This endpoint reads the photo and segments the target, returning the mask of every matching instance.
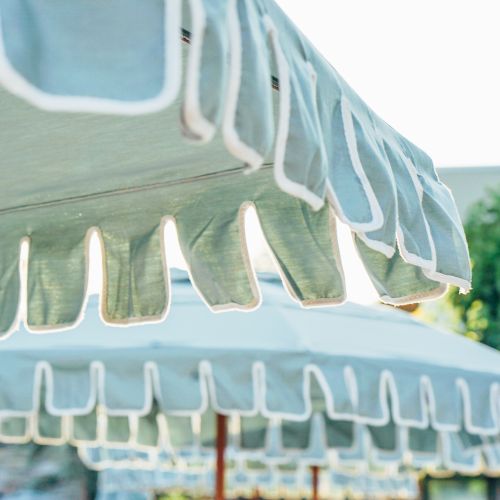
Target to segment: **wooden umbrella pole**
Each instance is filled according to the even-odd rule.
[[[312,500],[319,500],[319,466],[311,466],[312,482]]]
[[[223,415],[217,414],[216,423],[216,471],[215,494],[215,500],[224,500],[224,490],[225,468],[225,451],[227,439],[227,417]]]

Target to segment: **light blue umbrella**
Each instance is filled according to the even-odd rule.
[[[351,227],[359,253],[383,300],[392,303],[414,302],[440,296],[448,284],[470,289],[470,268],[465,238],[452,195],[437,176],[431,158],[389,126],[369,108],[271,0],[11,0],[0,1],[0,161],[3,177],[0,189],[0,333],[14,330],[20,318],[32,329],[61,329],[76,325],[85,307],[88,235],[96,231],[103,245],[105,277],[101,315],[110,325],[158,320],[166,316],[169,302],[168,276],[164,261],[163,232],[165,220],[176,220],[181,246],[200,294],[212,309],[253,309],[259,304],[259,292],[247,254],[241,214],[253,204],[291,293],[305,305],[338,304],[344,300],[344,282],[334,229],[337,217]],[[22,240],[30,243],[27,278],[19,279],[19,247]]]
[[[175,306],[169,323],[117,330],[108,328],[98,319],[97,302],[92,299],[86,319],[78,329],[63,335],[39,336],[24,331],[0,343],[0,439],[7,442],[35,441],[50,444],[70,442],[78,446],[143,450],[151,462],[151,453],[160,461],[214,460],[222,457],[220,446],[215,455],[216,421],[223,436],[229,428],[228,457],[242,456],[273,464],[299,463],[316,466],[371,463],[379,467],[401,466],[454,470],[464,472],[499,471],[499,464],[486,446],[494,447],[499,435],[499,409],[500,353],[460,336],[431,328],[400,311],[347,304],[340,308],[305,311],[290,302],[274,276],[262,276],[261,285],[265,295],[263,306],[254,314],[213,315],[199,303],[185,273],[175,273],[173,301]]]
[[[214,471],[167,470],[107,469],[99,473],[98,482],[98,500],[152,500],[155,491],[182,490],[209,496],[213,489]],[[322,489],[330,500],[340,498],[344,499],[346,495],[399,499],[418,498],[418,480],[414,474],[388,474],[340,472],[332,472],[323,476]],[[240,496],[251,497],[256,491],[255,485],[258,485],[258,493],[267,498],[302,498],[310,489],[310,476],[307,470],[269,468],[250,470],[229,470],[227,476],[227,494],[234,498]]]
[[[346,463],[329,470],[323,470],[321,474],[311,473],[309,460],[288,457],[288,463],[273,462],[267,457],[263,460],[244,458],[244,454],[233,449],[226,452],[225,494],[234,497],[243,496],[247,497],[294,498],[306,498],[313,487],[316,491],[312,498],[330,498],[349,493],[356,495],[376,495],[394,498],[416,498],[418,494],[418,474],[414,471],[402,471],[396,467],[384,469],[370,469],[367,464],[354,465]],[[181,489],[199,495],[209,495],[213,492],[216,477],[215,462],[207,456],[184,457],[173,462],[165,456],[159,457],[144,451],[121,449],[80,447],[78,451],[80,458],[87,467],[99,471],[99,480],[103,497],[117,495],[126,498],[128,493],[170,489]]]

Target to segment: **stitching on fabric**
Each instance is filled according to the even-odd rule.
[[[237,167],[227,170],[191,177],[161,182],[129,188],[120,188],[113,190],[59,199],[38,203],[0,209],[0,216],[11,213],[22,211],[75,202],[112,196],[158,189],[178,185],[200,182],[209,179],[223,177],[238,174],[244,171],[244,167]],[[272,168],[272,164],[265,164],[265,168]]]

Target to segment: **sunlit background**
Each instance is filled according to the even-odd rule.
[[[410,140],[430,154],[438,166],[485,165],[500,164],[499,132],[500,128],[500,67],[498,63],[500,4],[497,0],[327,0],[277,0],[280,5],[309,39],[376,113]]]

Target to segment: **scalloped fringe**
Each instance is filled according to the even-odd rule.
[[[311,445],[313,449],[319,441],[323,450],[328,450],[323,418],[313,412],[310,390],[313,377],[322,389],[325,399],[327,417],[332,420],[345,420],[354,422],[357,436],[352,451],[362,448],[366,450],[376,449],[366,430],[366,426],[383,426],[393,421],[397,427],[398,439],[397,454],[370,451],[371,460],[376,460],[381,464],[406,462],[430,464],[437,461],[439,466],[464,472],[476,472],[485,467],[483,461],[487,461],[489,471],[500,469],[500,464],[494,464],[486,448],[463,449],[457,437],[463,426],[439,421],[436,411],[436,393],[430,377],[424,374],[420,375],[420,408],[421,418],[417,420],[404,418],[394,374],[387,369],[380,373],[377,416],[362,415],[358,412],[359,384],[354,369],[349,365],[344,366],[344,379],[354,411],[349,413],[336,411],[334,403],[335,398],[322,371],[318,366],[311,364],[304,366],[302,390],[304,411],[300,414],[273,410],[268,407],[266,395],[266,368],[264,362],[254,362],[252,369],[253,408],[222,408],[217,399],[217,388],[210,361],[204,360],[199,363],[198,372],[200,396],[199,408],[170,410],[156,416],[160,437],[157,447],[172,451],[165,415],[190,417],[194,425],[208,409],[233,418],[261,415],[270,420],[266,450],[278,448],[278,456],[287,456],[283,447],[272,435],[273,429],[281,420],[294,421],[304,421],[312,418]],[[33,406],[31,410],[22,411],[4,409],[0,411],[0,442],[25,442],[32,440],[41,444],[57,445],[69,442],[76,445],[122,446],[148,450],[152,448],[138,443],[138,418],[151,414],[155,400],[161,404],[161,382],[156,362],[145,362],[144,367],[144,399],[141,406],[126,408],[109,408],[106,403],[106,366],[100,361],[92,362],[89,369],[90,391],[87,403],[81,407],[69,408],[58,408],[54,406],[54,383],[52,367],[47,361],[41,361],[36,364],[33,386]],[[462,399],[463,414],[461,418],[465,431],[485,438],[496,437],[500,434],[500,418],[497,412],[497,405],[500,395],[500,383],[491,383],[489,394],[489,405],[493,426],[486,427],[476,424],[469,386],[463,377],[457,376],[455,382]],[[408,432],[410,428],[421,429],[431,428],[440,435],[439,457],[421,454],[409,448]],[[97,408],[97,441],[84,442],[73,438],[73,417],[89,415]],[[123,444],[111,443],[106,438],[107,418],[116,416],[128,417],[130,428],[130,439]],[[37,432],[41,404],[49,415],[61,418],[61,432],[59,437],[44,437]],[[29,423],[25,435],[14,437],[2,432],[2,421],[14,417],[26,417]],[[323,463],[327,458],[313,458],[314,464]],[[305,454],[304,461],[312,459]],[[458,458],[468,457],[469,462]],[[43,393],[46,401],[40,400]],[[354,462],[360,459],[353,455]],[[232,428],[238,429],[237,422]]]
[[[147,475],[139,483],[155,489],[184,488],[191,489],[196,476],[196,492],[210,496],[213,492],[213,473],[214,465],[212,461],[202,466],[162,466],[157,469],[142,468],[141,464],[146,463],[147,457],[131,457],[129,461],[124,460],[119,462],[113,461],[113,450],[92,450],[78,449],[79,456],[89,468],[103,471],[101,476],[101,490],[112,493],[116,491],[138,491],[136,472]],[[386,473],[348,467],[344,469],[332,471],[322,470],[320,474],[320,490],[322,499],[340,495],[360,497],[365,495],[386,496],[396,499],[418,498],[418,477],[415,473],[392,471]],[[310,491],[310,467],[300,464],[291,471],[281,469],[271,464],[262,463],[260,468],[256,470],[246,463],[237,463],[226,471],[226,494],[232,497],[244,496],[249,497],[254,494],[257,486],[259,493],[273,498],[279,495],[288,498],[307,497]],[[130,470],[135,471],[131,478],[127,477]],[[109,469],[103,465],[109,463]]]

